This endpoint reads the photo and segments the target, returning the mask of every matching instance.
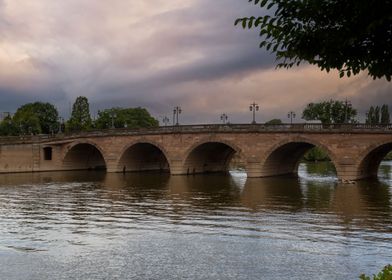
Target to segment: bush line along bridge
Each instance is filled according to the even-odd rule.
[[[226,125],[205,125],[171,126],[147,129],[132,130],[118,129],[69,134],[26,136],[0,138],[0,173],[56,171],[99,169],[105,169],[109,172],[137,172],[158,170],[176,175],[180,175],[228,171],[229,164],[234,155],[242,162],[249,177],[261,177],[296,174],[300,159],[311,147],[319,147],[326,151],[335,167],[338,177],[343,180],[355,180],[372,177],[376,177],[380,163],[387,153],[392,150],[392,125],[383,125],[375,126],[360,124],[323,125],[319,124],[292,124],[270,125],[261,124],[239,125],[230,124]]]

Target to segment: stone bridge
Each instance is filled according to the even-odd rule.
[[[271,125],[258,124],[254,125],[200,125],[161,127],[152,129],[130,130],[118,129],[102,131],[95,131],[69,135],[65,134],[0,138],[0,173],[55,171],[97,169],[105,169],[109,172],[132,172],[157,170],[175,175],[180,175],[213,172],[224,172],[228,170],[233,156],[244,167],[249,177],[261,177],[296,174],[300,159],[311,147],[320,147],[326,151],[334,164],[338,178],[346,180],[356,180],[376,176],[381,161],[392,148],[392,126],[370,126],[362,124],[332,125],[310,124],[295,124]]]

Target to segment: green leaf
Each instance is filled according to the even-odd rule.
[[[253,17],[248,18],[248,29],[251,29],[253,25],[253,23],[255,19],[255,17],[251,16]]]
[[[245,17],[242,21],[242,28],[245,29],[247,25],[247,20]]]
[[[273,2],[271,2],[267,7],[268,10],[274,6],[276,4]]]
[[[260,7],[264,7],[267,3],[269,0],[263,0],[262,2],[261,0]]]
[[[390,1],[377,1],[377,6],[371,1],[315,1],[267,0],[248,0],[248,2],[263,8],[261,13],[258,17],[237,19],[235,25],[242,23],[243,29],[257,27],[267,31],[266,39],[281,44],[288,52],[278,54],[283,59],[296,57],[302,61],[306,61],[328,71],[333,69],[337,69],[342,78],[347,72],[347,76],[356,75],[365,70],[375,79],[384,78],[390,82],[392,78],[392,71],[390,59],[392,55],[392,41],[385,39],[390,37],[390,17],[381,15],[386,15],[386,11],[392,10]],[[265,10],[273,10],[273,14],[270,12]],[[351,69],[349,74],[346,70]]]
[[[234,26],[236,26],[244,19],[240,18],[237,18],[234,23]]]
[[[261,48],[262,48],[268,43],[266,41],[262,41],[259,46]]]

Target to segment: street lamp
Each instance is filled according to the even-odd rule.
[[[176,125],[179,125],[179,114],[183,113],[182,112],[182,111],[181,107],[177,106],[176,106],[173,111],[173,126],[176,119]]]
[[[62,126],[64,121],[65,120],[61,117],[58,118],[59,124],[59,129],[58,133],[61,134],[62,132]]]
[[[350,101],[347,100],[347,97],[345,100],[345,116],[344,123],[346,123],[347,125],[348,121],[348,111],[349,107],[351,110],[352,105]]]
[[[110,114],[111,118],[111,128],[114,129],[115,128],[114,119],[116,116],[116,114],[113,110]]]
[[[24,131],[24,129],[22,123],[23,122],[19,122],[20,133],[19,134],[23,136],[24,132],[23,134]]]
[[[252,104],[251,103],[249,108],[252,113],[253,111],[253,119],[252,124],[256,124],[255,117],[255,112],[258,111],[259,111],[259,105],[254,102]]]
[[[162,121],[165,127],[166,126],[167,126],[170,121],[168,117],[166,116],[164,116],[162,120]]]
[[[228,116],[224,113],[220,116],[221,121],[222,119],[223,124],[227,124],[226,123],[228,119]]]
[[[290,124],[294,123],[293,122],[293,120],[296,116],[295,112],[291,111],[288,113],[288,117],[290,120]]]

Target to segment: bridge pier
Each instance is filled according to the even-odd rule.
[[[114,164],[108,163],[107,165],[106,172],[109,173],[115,173],[120,172],[120,171],[116,165]]]
[[[338,179],[344,181],[348,180],[349,181],[354,181],[363,179],[367,177],[366,175],[362,174],[358,168],[358,165],[356,160],[351,156],[344,156],[341,158],[336,162],[334,162],[337,175]]]
[[[247,176],[247,177],[252,178],[256,178],[263,177],[262,174],[262,164],[259,160],[254,157],[253,157],[247,160],[246,168]]]
[[[171,175],[186,175],[186,170],[184,170],[184,168],[183,163],[181,159],[173,159],[170,163],[170,171]]]

